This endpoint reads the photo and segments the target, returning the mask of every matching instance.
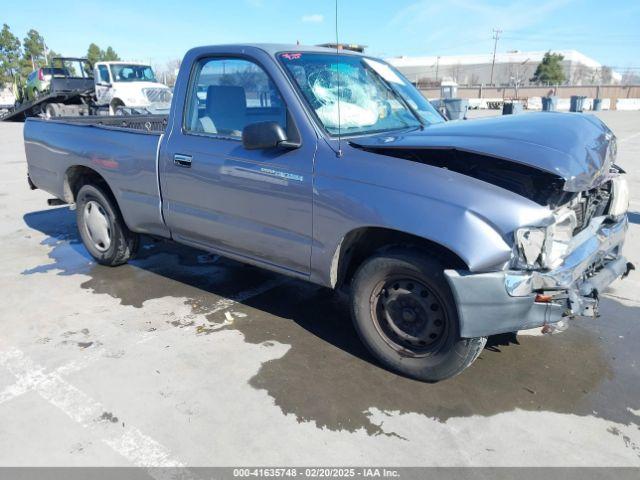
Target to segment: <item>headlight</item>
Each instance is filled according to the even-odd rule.
[[[627,181],[624,176],[617,176],[612,179],[612,188],[611,192],[612,198],[608,213],[613,217],[617,217],[623,215],[627,212],[629,204],[629,190]]]
[[[530,269],[553,269],[561,263],[569,249],[577,223],[575,212],[568,208],[563,208],[554,214],[554,223],[548,227],[527,227],[516,230],[515,235],[515,246],[513,266],[517,268]]]
[[[548,229],[548,235],[546,241],[543,267],[552,269],[556,267],[561,263],[569,249],[573,234],[577,226],[577,218],[575,212],[568,208],[562,208],[554,215],[555,221]]]

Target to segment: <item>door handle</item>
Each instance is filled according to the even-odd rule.
[[[186,168],[190,168],[192,163],[192,156],[188,155],[179,154],[175,154],[174,157],[174,164],[178,166]]]

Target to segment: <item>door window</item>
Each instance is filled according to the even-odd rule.
[[[109,83],[109,75],[108,70],[106,65],[98,65],[98,80],[101,82]]]
[[[248,60],[236,58],[208,58],[200,61],[193,75],[186,111],[184,129],[188,132],[240,139],[245,126],[255,123],[272,121],[279,124],[287,132],[287,114],[285,104],[280,94],[268,75],[260,66]]]

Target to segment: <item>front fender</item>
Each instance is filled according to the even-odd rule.
[[[331,273],[343,240],[351,232],[362,227],[378,227],[413,235],[434,242],[451,251],[463,260],[471,272],[483,272],[501,270],[510,259],[512,232],[520,226],[542,224],[548,221],[551,213],[547,207],[543,207],[521,196],[491,184],[445,169],[361,151],[345,146],[343,157],[338,157],[329,149],[323,149],[317,160],[314,190],[314,240],[311,263],[312,280],[327,285],[332,285]]]

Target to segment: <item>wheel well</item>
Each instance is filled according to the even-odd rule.
[[[349,232],[343,239],[339,247],[339,253],[337,257],[337,268],[332,268],[331,281],[337,288],[344,284],[348,284],[358,268],[366,259],[375,253],[387,250],[393,247],[411,248],[427,252],[437,258],[445,268],[468,269],[467,265],[458,255],[447,248],[439,244],[422,237],[391,229],[375,227],[365,227]]]
[[[115,198],[111,189],[103,177],[96,171],[86,166],[77,165],[69,168],[66,170],[63,189],[65,202],[70,203],[75,203],[78,192],[83,185],[90,184],[99,186],[105,190],[113,198]]]

